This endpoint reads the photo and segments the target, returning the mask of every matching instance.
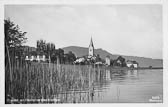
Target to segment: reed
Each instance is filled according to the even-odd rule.
[[[9,65],[12,67],[5,67],[5,73],[6,77],[5,83],[6,87],[6,103],[68,103],[66,102],[72,103],[87,102],[91,102],[90,100],[91,94],[93,97],[94,85],[94,81],[101,81],[101,74],[104,70],[104,68],[97,67],[90,65],[66,65],[62,64],[44,63],[30,62],[13,60],[11,64]],[[88,95],[88,98],[83,96]],[[9,77],[10,74],[10,79]]]

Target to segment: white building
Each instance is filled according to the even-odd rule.
[[[135,61],[129,61],[129,59],[126,63],[127,67],[132,68],[138,68],[138,63],[133,62]]]
[[[108,67],[110,64],[110,56],[106,56],[105,61],[105,63]]]
[[[41,61],[45,62],[46,60],[46,56],[44,55],[40,56],[40,55],[35,56],[31,55],[33,56],[28,57],[30,56],[26,56],[25,60],[28,61],[34,61],[41,62]]]
[[[81,57],[82,58],[75,59],[77,60],[73,62],[75,63],[80,63],[85,61],[85,58]]]
[[[28,56],[26,56],[25,60],[28,61],[30,60]]]
[[[30,61],[32,61],[36,60],[35,56],[31,56],[30,59]]]
[[[94,55],[94,47],[92,39],[92,37],[90,43],[88,50],[89,48],[88,57],[88,58],[92,58]]]
[[[101,62],[96,62],[95,65],[103,65],[103,63]]]

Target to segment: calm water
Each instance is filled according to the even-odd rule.
[[[100,95],[102,97],[95,97],[93,101],[94,102],[110,103],[111,102],[149,102],[149,99],[157,99],[156,97],[158,97],[161,99],[162,99],[163,91],[163,79],[162,81],[163,74],[162,70],[144,70],[122,71],[120,72],[125,72],[119,74],[110,72],[110,70],[106,70],[106,81],[104,81],[103,86],[100,90],[102,90],[102,94],[101,92]]]
[[[163,98],[163,70],[131,70],[123,71],[125,70],[116,71],[108,69],[106,69],[106,70],[90,74],[91,78],[90,79],[89,88],[84,90],[77,90],[79,89],[69,91],[60,95],[61,102],[66,103],[137,103],[162,102]]]

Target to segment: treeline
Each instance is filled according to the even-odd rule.
[[[48,59],[53,63],[68,64],[73,64],[73,63],[76,59],[76,57],[74,53],[72,53],[72,51],[67,52],[69,53],[64,53],[64,50],[60,48],[58,49],[56,49],[56,47],[54,43],[48,43],[44,40],[40,39],[42,40],[37,40],[37,42],[36,51],[34,51],[28,52],[28,55],[35,55],[33,56],[40,55],[45,55],[47,59]]]
[[[110,62],[110,66],[117,67],[115,66],[122,67],[128,67],[127,64],[128,63],[132,63],[132,65],[129,67],[134,68],[134,65],[133,64],[137,64],[137,67],[139,65],[138,62],[133,60],[134,61],[128,60],[127,60],[123,57],[122,56],[118,56],[118,58],[116,59],[111,59]]]
[[[51,43],[46,43],[46,41],[44,40],[37,40],[37,44],[36,49],[32,50],[31,50],[29,46],[25,46],[22,44],[26,43],[27,39],[25,35],[26,35],[27,32],[22,32],[19,27],[19,26],[13,23],[10,19],[6,19],[7,20],[4,20],[4,28],[5,38],[5,64],[9,64],[12,61],[24,61],[25,57],[26,56],[35,55],[33,56],[41,55],[45,55],[48,60],[49,58],[52,63],[58,63],[58,62],[62,64],[72,64],[76,59],[76,58],[75,54],[70,51],[71,52],[65,53],[64,54],[64,50],[60,48],[58,49],[57,50],[55,44]]]
[[[114,66],[125,67],[127,66],[126,63],[125,57],[124,59],[122,56],[120,56],[116,59],[111,59],[110,62],[110,66]]]

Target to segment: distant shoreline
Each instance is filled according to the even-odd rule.
[[[163,69],[163,67],[151,67],[153,68],[145,67],[134,68],[122,67],[107,67],[114,70],[146,70],[159,69]]]
[[[155,67],[151,68],[145,67],[141,67],[137,69],[163,69],[163,67]]]
[[[100,66],[95,66],[97,69],[97,67],[102,67],[106,69],[117,70],[146,70],[159,69],[163,69],[163,67],[151,67],[153,68],[145,67],[132,68],[124,67],[110,66],[104,66],[98,65]],[[69,65],[71,64],[57,64],[62,66],[65,65]],[[89,65],[76,65],[77,66],[89,66]],[[48,63],[42,63],[45,64],[50,64]],[[39,63],[33,62],[34,63],[38,64]],[[95,65],[90,65],[91,66],[93,66]],[[72,66],[74,66],[74,65],[70,65]],[[50,63],[53,64],[55,63]],[[55,65],[57,65],[56,63]]]

